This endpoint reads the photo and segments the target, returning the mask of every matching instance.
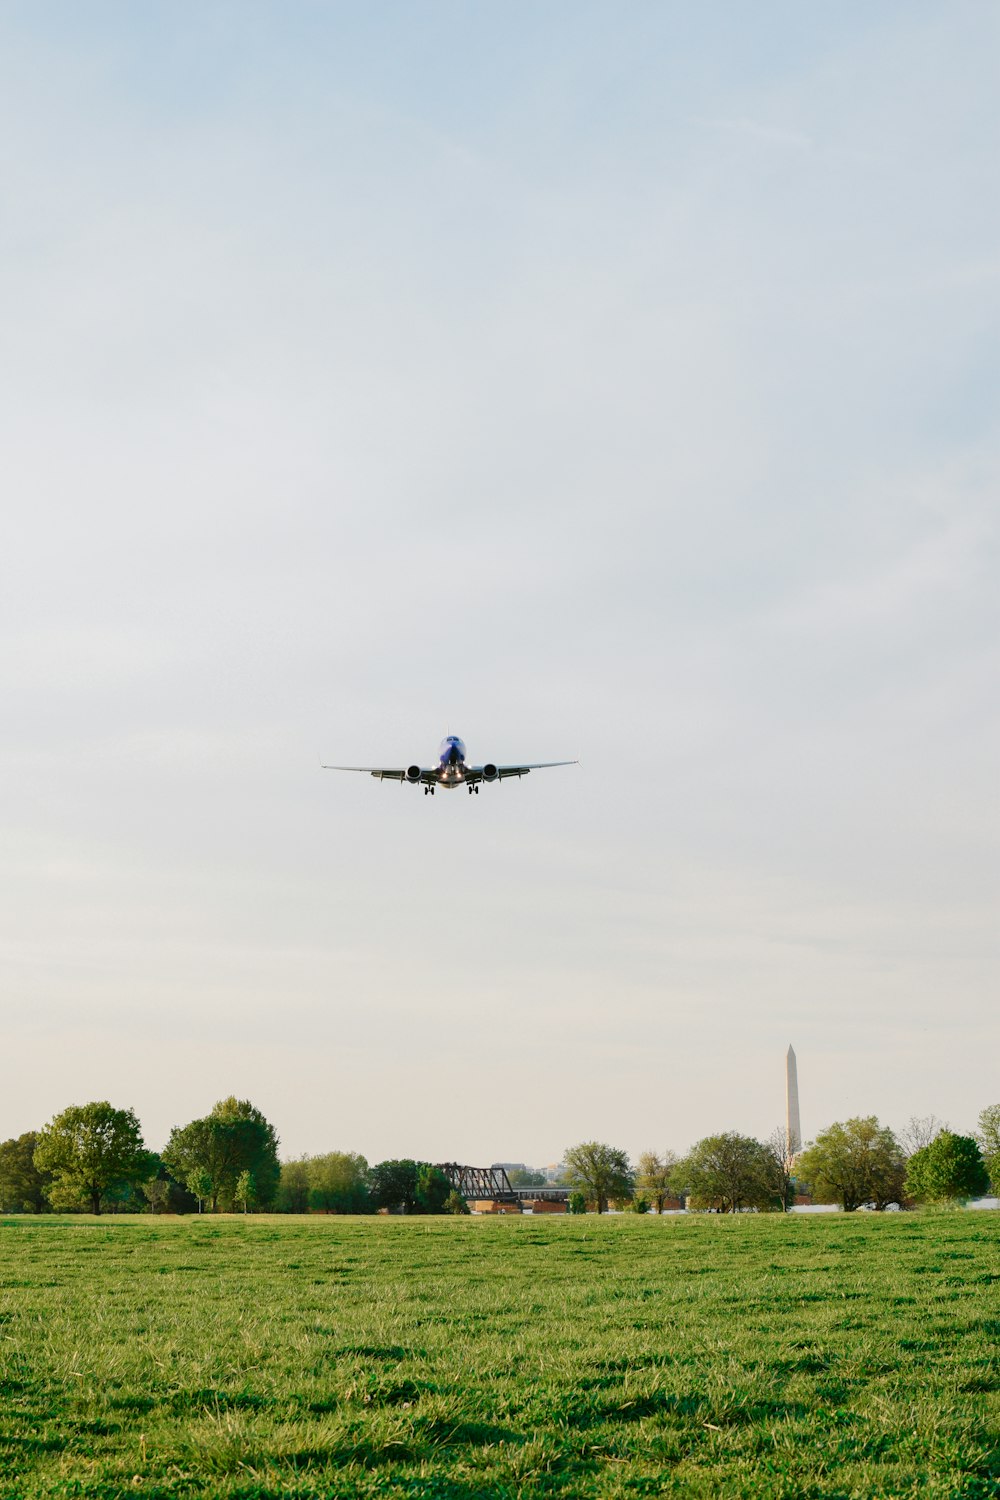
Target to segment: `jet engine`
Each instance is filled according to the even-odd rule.
[[[491,782],[497,779],[499,775],[498,767],[494,764],[488,763],[483,766],[482,775],[484,781]]]
[[[419,782],[421,775],[421,769],[419,765],[410,765],[406,771],[406,779],[412,783]]]

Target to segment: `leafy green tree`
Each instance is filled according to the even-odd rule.
[[[364,1157],[355,1153],[332,1152],[309,1158],[306,1164],[309,1208],[328,1213],[363,1213],[369,1206],[368,1179],[368,1163]]]
[[[450,1180],[437,1166],[408,1159],[398,1159],[379,1163],[368,1170],[368,1182],[371,1206],[408,1213],[440,1213],[451,1190]]]
[[[609,1199],[630,1199],[634,1188],[634,1178],[627,1155],[624,1151],[596,1141],[589,1141],[573,1146],[565,1154],[567,1184],[582,1191],[589,1202],[594,1204],[599,1215],[606,1210]]]
[[[1000,1103],[984,1108],[979,1117],[977,1139],[994,1191],[1000,1194]]]
[[[748,1208],[768,1210],[781,1206],[781,1186],[773,1155],[767,1147],[755,1139],[735,1132],[726,1132],[700,1140],[670,1173],[669,1182],[676,1194],[686,1196],[692,1209],[713,1209],[719,1212],[736,1212]]]
[[[419,1163],[417,1173],[414,1195],[415,1212],[427,1214],[439,1214],[443,1212],[445,1204],[452,1190],[450,1181],[444,1172],[438,1167],[429,1163]]]
[[[276,1211],[284,1213],[305,1214],[309,1209],[309,1195],[310,1191],[308,1173],[309,1156],[281,1162],[279,1184],[275,1202]]]
[[[567,1201],[567,1210],[570,1215],[582,1215],[586,1213],[587,1203],[584,1193],[578,1190],[575,1190],[569,1193]]]
[[[469,1215],[470,1211],[467,1201],[457,1189],[452,1189],[445,1201],[443,1207],[444,1212],[456,1216]]]
[[[810,1184],[814,1200],[823,1203],[840,1203],[848,1213],[869,1202],[879,1210],[903,1199],[905,1164],[902,1151],[892,1131],[880,1125],[875,1115],[836,1123],[819,1133],[815,1141],[797,1160],[799,1178]]]
[[[187,1214],[198,1210],[197,1200],[184,1181],[176,1178],[162,1162],[162,1157],[158,1180],[165,1184],[166,1192],[162,1200],[162,1207],[155,1210],[175,1214]],[[159,1190],[153,1189],[154,1196],[159,1196]],[[147,1192],[145,1185],[142,1191]]]
[[[260,1205],[267,1206],[273,1201],[280,1177],[278,1150],[279,1141],[274,1127],[250,1101],[229,1097],[215,1104],[210,1118],[220,1121],[233,1133],[235,1159],[237,1164],[236,1177],[244,1170],[250,1171],[254,1178],[257,1200]]]
[[[3,1142],[0,1146],[0,1212],[43,1213],[49,1209],[48,1191],[52,1181],[51,1173],[42,1170],[35,1164],[34,1153],[40,1137],[37,1132],[31,1131]]]
[[[642,1193],[637,1193],[627,1205],[627,1211],[639,1214],[645,1214],[649,1213],[651,1207],[650,1200]]]
[[[107,1100],[79,1106],[72,1106],[55,1116],[40,1134],[34,1155],[36,1168],[52,1174],[51,1199],[65,1204],[85,1202],[95,1215],[100,1214],[105,1198],[119,1185],[135,1187],[151,1175],[156,1159],[145,1148],[137,1118],[132,1110],[115,1109]]]
[[[199,1213],[203,1212],[204,1201],[212,1196],[212,1179],[207,1169],[202,1166],[195,1166],[190,1171],[187,1177],[187,1189],[197,1200]]]
[[[162,1155],[171,1173],[180,1180],[190,1183],[191,1171],[203,1168],[211,1180],[211,1206],[214,1213],[221,1204],[230,1205],[234,1201],[237,1180],[244,1170],[252,1172],[260,1205],[268,1206],[275,1195],[280,1177],[277,1149],[278,1143],[274,1129],[251,1103],[231,1096],[216,1105],[210,1115],[173,1130]]]
[[[238,1177],[235,1189],[235,1202],[242,1205],[242,1212],[246,1215],[250,1205],[256,1198],[256,1186],[253,1175],[249,1170],[244,1169]]]
[[[161,1156],[173,1175],[186,1183],[189,1189],[200,1201],[207,1200],[213,1212],[217,1210],[221,1193],[233,1188],[241,1166],[238,1161],[234,1133],[221,1121],[212,1117],[207,1117],[173,1129]],[[197,1172],[197,1178],[201,1191],[192,1186]]]
[[[977,1142],[971,1137],[957,1135],[943,1129],[928,1146],[915,1151],[906,1166],[905,1189],[907,1195],[922,1203],[964,1202],[971,1198],[983,1196],[989,1189],[990,1179]]]
[[[393,1159],[374,1165],[369,1172],[369,1184],[372,1202],[375,1207],[410,1212],[414,1211],[417,1179],[417,1163],[410,1159]]]
[[[669,1180],[670,1174],[678,1162],[677,1154],[668,1150],[661,1155],[653,1151],[646,1151],[639,1155],[636,1176],[636,1188],[647,1197],[651,1205],[655,1207],[657,1213],[661,1212],[665,1198],[670,1195]]]
[[[151,1174],[140,1184],[141,1192],[151,1213],[163,1213],[169,1210],[170,1205],[172,1182],[159,1156],[154,1153],[150,1153]]]

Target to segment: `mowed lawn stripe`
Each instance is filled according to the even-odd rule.
[[[1000,1484],[1000,1217],[989,1212],[940,1215],[514,1219],[10,1218],[0,1228],[0,1496],[220,1495],[229,1497],[390,1495],[441,1496],[997,1496]]]

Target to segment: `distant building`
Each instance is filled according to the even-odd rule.
[[[538,1167],[521,1162],[494,1162],[490,1164],[492,1170],[505,1170],[509,1176],[514,1173],[525,1173],[540,1174],[544,1177],[546,1184],[557,1184],[562,1182],[565,1171],[565,1162],[560,1162]]]

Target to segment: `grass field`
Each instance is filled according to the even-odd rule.
[[[296,1219],[7,1219],[0,1227],[0,1496],[529,1496],[995,1496],[1000,1494],[1000,1215],[973,1215],[468,1220]]]

